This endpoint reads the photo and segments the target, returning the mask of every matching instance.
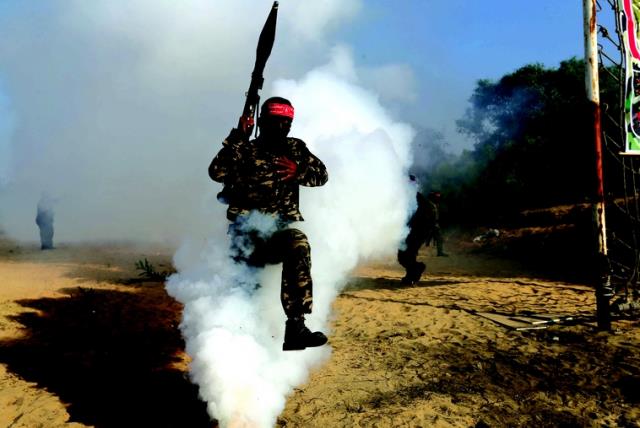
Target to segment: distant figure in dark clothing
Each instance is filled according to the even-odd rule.
[[[41,250],[46,250],[53,249],[53,241],[54,229],[53,225],[54,221],[53,204],[52,198],[45,194],[40,199],[37,206],[37,215],[35,220],[40,230]]]
[[[449,257],[443,250],[443,239],[441,229],[439,222],[439,207],[441,196],[440,192],[433,191],[428,194],[427,199],[428,204],[427,207],[427,222],[429,229],[429,231],[425,240],[425,243],[428,247],[433,239],[436,247],[438,257]]]
[[[439,212],[438,212],[440,196],[440,192],[431,192],[427,198],[418,191],[416,192],[417,208],[408,223],[409,233],[406,238],[404,245],[398,252],[398,262],[406,269],[406,274],[402,279],[402,284],[414,284],[419,281],[421,276],[426,268],[425,264],[416,260],[419,249],[424,244],[429,245],[432,239],[436,244],[438,256],[448,256],[443,252],[442,243],[442,237],[439,224]],[[414,186],[417,186],[416,178],[410,174],[409,179]]]

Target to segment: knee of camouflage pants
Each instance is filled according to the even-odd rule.
[[[274,237],[278,242],[282,256],[283,266],[281,290],[281,299],[284,310],[288,317],[296,317],[306,313],[311,313],[312,309],[312,290],[310,245],[306,236],[303,232],[297,229],[286,229],[276,233],[278,237]]]

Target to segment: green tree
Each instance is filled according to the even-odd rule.
[[[584,61],[573,58],[562,62],[558,68],[547,68],[540,64],[526,65],[496,81],[479,80],[469,101],[470,105],[463,118],[457,121],[458,130],[475,141],[473,149],[452,160],[448,159],[433,168],[427,179],[430,185],[442,189],[451,215],[456,216],[458,221],[490,222],[507,217],[512,213],[526,208],[541,207],[564,203],[582,202],[593,194],[595,173],[592,121],[592,113],[586,99]],[[619,93],[619,84],[604,72],[601,83],[603,102],[616,106]]]

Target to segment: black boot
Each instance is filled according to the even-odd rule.
[[[321,332],[312,332],[304,325],[304,317],[298,317],[296,318],[289,318],[286,322],[285,334],[283,346],[283,351],[296,350],[302,350],[308,347],[315,347],[323,345],[328,341],[327,337]]]
[[[402,284],[407,285],[413,285],[417,283],[420,279],[422,274],[426,269],[426,265],[421,262],[416,262],[411,269],[407,269],[406,275],[401,279]]]

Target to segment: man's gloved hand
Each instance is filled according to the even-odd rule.
[[[255,121],[253,117],[247,117],[243,116],[239,118],[239,123],[238,127],[231,129],[229,134],[225,141],[227,145],[234,145],[242,142],[247,140],[251,133],[253,129]]]
[[[275,160],[275,164],[280,168],[276,171],[280,176],[281,180],[286,181],[291,180],[297,177],[297,164],[289,159],[285,157],[280,157]]]
[[[225,145],[233,145],[237,144],[241,142],[245,139],[245,135],[243,131],[237,128],[232,128],[229,134],[224,141]]]
[[[255,122],[254,117],[241,116],[239,120],[239,123],[241,128],[244,133],[244,135],[250,135],[252,131],[255,124]]]

